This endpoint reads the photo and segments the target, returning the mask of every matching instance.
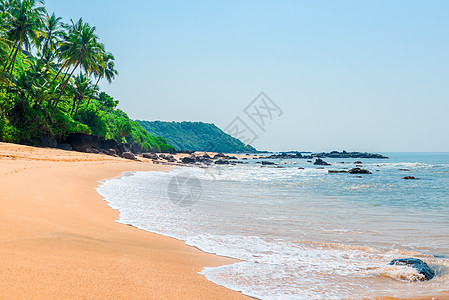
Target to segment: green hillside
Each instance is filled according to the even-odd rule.
[[[169,144],[173,146],[178,150],[220,152],[229,153],[250,152],[254,152],[257,150],[250,145],[246,145],[239,140],[227,134],[215,125],[201,122],[180,122],[144,121],[136,120],[140,125],[151,134],[165,138]]]

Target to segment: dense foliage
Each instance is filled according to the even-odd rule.
[[[137,123],[133,121],[122,111],[116,108],[119,102],[99,89],[98,84],[101,79],[106,79],[110,84],[118,74],[115,68],[114,56],[107,51],[95,33],[96,28],[81,20],[66,25],[55,14],[49,15],[42,0],[0,0],[0,141],[41,145],[43,140],[53,139],[62,143],[69,133],[78,132],[97,135],[106,139],[114,139],[120,142],[129,143],[132,147],[144,151],[171,152],[175,149],[168,145],[165,139],[152,136]]]
[[[177,150],[196,151],[205,151],[231,153],[254,152],[257,150],[249,145],[245,145],[244,143],[224,132],[215,125],[201,122],[167,122],[157,121],[151,122],[150,121],[136,121],[146,130],[151,134],[164,137],[170,145],[173,145]]]

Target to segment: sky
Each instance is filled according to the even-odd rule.
[[[285,151],[289,150],[320,151],[338,150],[380,152],[444,152],[449,152],[449,17],[449,1],[408,1],[282,0],[227,0],[217,1],[80,0],[74,1],[46,0],[47,10],[63,17],[64,21],[83,19],[97,28],[97,33],[108,50],[114,54],[120,75],[110,86],[105,82],[101,84],[102,89],[120,101],[120,106],[132,119],[172,121],[199,121],[213,123],[223,129],[228,128],[238,116],[257,137],[252,143],[259,150]],[[271,111],[273,118],[264,117],[264,126],[260,127],[244,112],[247,107],[259,107],[259,113],[270,116],[257,97],[262,91],[279,110]]]

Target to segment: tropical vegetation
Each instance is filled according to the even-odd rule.
[[[224,132],[214,124],[199,122],[169,122],[155,121],[151,122],[147,121],[137,121],[140,125],[151,134],[154,135],[161,136],[167,140],[170,145],[174,146],[177,150],[194,151],[222,152],[225,153],[237,153],[256,152],[257,150],[250,145],[246,145],[241,141]]]
[[[168,145],[166,139],[152,136],[137,123],[129,119],[126,113],[117,108],[118,101],[98,88],[100,81],[105,80],[110,84],[118,75],[113,54],[108,52],[96,33],[96,28],[82,19],[65,24],[59,16],[47,13],[43,0],[0,0],[0,141],[39,145],[43,137],[63,141],[71,133],[94,134],[106,139],[112,139],[135,146],[143,151],[171,152],[175,149]]]

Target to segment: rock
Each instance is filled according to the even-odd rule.
[[[117,151],[114,149],[112,148],[107,151],[109,155],[114,156],[112,155],[117,155]]]
[[[143,153],[142,155],[144,158],[158,160],[159,158],[159,156],[155,153]]]
[[[344,170],[330,170],[327,172],[332,173],[348,173],[348,171]]]
[[[356,165],[356,168],[362,168],[364,166],[360,165]]]
[[[204,158],[211,159],[211,158],[206,152],[202,157]]]
[[[410,171],[410,169],[397,169],[400,171]]]
[[[315,169],[326,169],[323,167],[318,167]]]
[[[350,170],[349,169],[348,173],[353,174],[372,174],[371,172],[365,169],[358,168],[354,168]]]
[[[262,163],[261,161],[262,165],[277,165],[273,162],[267,161],[262,161]]]
[[[196,156],[192,155],[187,157],[182,158],[182,163],[188,164],[192,164],[196,163],[197,159],[196,160]]]
[[[216,161],[215,160],[215,164],[222,165],[227,165],[231,163],[227,160],[220,159]]]
[[[217,159],[226,157],[227,156],[222,153],[219,153],[215,155],[214,158],[215,159]]]
[[[57,148],[68,151],[72,151],[73,150],[71,145],[69,144],[60,144],[56,146],[58,147]]]
[[[424,278],[420,279],[422,281],[426,280],[430,280],[435,277],[435,271],[424,262],[422,260],[414,258],[406,258],[404,259],[395,259],[389,263],[391,264],[389,265],[394,265],[411,267],[415,268],[418,272],[420,274],[424,276]]]
[[[314,165],[332,165],[330,164],[319,158],[318,157],[314,163]]]
[[[298,167],[298,169],[303,170],[305,169],[302,167]]]
[[[98,154],[99,152],[98,150],[92,147],[93,148],[88,148],[84,151],[87,153],[89,153]]]
[[[39,146],[45,147],[56,148],[58,144],[56,140],[52,137],[50,135],[44,134],[40,137]]]
[[[362,161],[357,161],[355,162],[353,163],[355,164],[363,164]]]
[[[76,151],[86,152],[86,149],[91,148],[98,144],[99,140],[100,139],[96,136],[89,135],[81,133],[71,133],[67,138],[66,142],[71,145],[72,149]]]
[[[133,153],[129,152],[123,152],[122,155],[123,158],[131,160],[136,160],[136,158]]]
[[[412,176],[406,176],[401,179],[412,180],[419,180],[419,179]]]

